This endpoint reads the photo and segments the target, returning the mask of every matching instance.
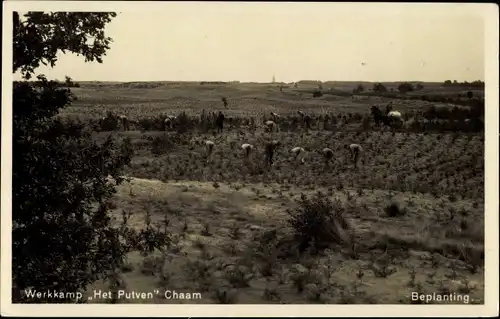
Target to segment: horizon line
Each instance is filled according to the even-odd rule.
[[[125,81],[121,80],[78,80],[69,76],[73,82],[78,82],[82,83],[87,82],[98,82],[121,83],[136,83],[140,82],[145,83],[173,83],[171,82],[183,83],[216,82],[233,83],[242,83],[275,84],[286,83],[284,84],[305,82],[332,83],[338,82],[341,83],[406,83],[404,82],[413,83],[428,83],[443,84],[447,81],[456,81],[452,79],[449,79],[442,81],[408,80],[373,81],[365,80],[323,80],[305,79],[294,81],[274,81],[276,82],[268,81],[252,81],[230,80],[129,80]],[[477,80],[464,81],[457,81],[456,84],[473,83],[478,82],[485,83],[485,81],[481,79],[475,79]],[[25,79],[15,80],[12,81],[37,81],[36,76],[33,76],[30,80]],[[55,81],[65,81],[62,79],[51,79]]]

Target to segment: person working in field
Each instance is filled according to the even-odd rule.
[[[266,144],[265,153],[266,151],[266,161],[269,165],[273,165],[273,158],[277,148],[280,144],[280,142],[275,140],[271,141]]]
[[[351,144],[349,145],[347,144],[346,143],[344,147],[350,151],[351,157],[354,163],[354,167],[357,168],[357,163],[359,159],[360,155],[363,151],[363,148],[358,144]]]

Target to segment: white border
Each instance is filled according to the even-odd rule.
[[[12,158],[11,154],[12,142],[12,19],[12,11],[139,11],[160,10],[168,5],[170,9],[180,4],[172,2],[123,1],[3,1],[2,101],[1,188],[1,311],[1,315],[66,317],[75,315],[96,316],[148,316],[155,317],[178,316],[231,317],[244,316],[267,317],[310,317],[357,316],[380,317],[399,316],[403,317],[416,316],[433,316],[446,317],[453,316],[474,317],[498,315],[498,259],[498,221],[498,175],[499,98],[498,91],[499,80],[498,45],[499,33],[498,6],[491,3],[366,3],[302,3],[238,3],[239,9],[250,10],[262,6],[289,6],[302,12],[309,10],[320,11],[319,7],[350,11],[356,10],[357,6],[371,7],[370,11],[393,12],[411,6],[413,11],[423,10],[427,14],[438,9],[450,12],[474,12],[485,18],[485,94],[486,98],[485,135],[485,242],[485,305],[479,305],[228,305],[163,305],[159,306],[145,305],[25,305],[11,304],[11,208]],[[218,10],[223,7],[234,7],[235,3],[184,2],[183,6],[195,6],[201,13],[200,5],[209,10]]]

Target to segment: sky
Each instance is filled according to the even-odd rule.
[[[421,81],[440,82],[448,79],[462,81],[484,80],[484,60],[485,44],[484,7],[468,4],[412,4],[308,3],[235,3],[158,2],[149,5],[130,2],[112,8],[120,13],[105,29],[105,34],[114,40],[102,63],[85,63],[83,58],[68,54],[60,56],[55,68],[41,67],[36,71],[61,81],[66,74],[77,81],[234,81],[270,82],[274,74],[276,81],[291,82],[301,80],[340,81]]]

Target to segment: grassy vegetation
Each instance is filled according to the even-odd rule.
[[[407,304],[412,291],[433,292],[468,293],[475,303],[484,302],[483,233],[483,205],[467,200],[450,201],[449,197],[379,190],[331,189],[319,187],[313,190],[276,184],[214,183],[186,181],[165,183],[147,179],[134,179],[128,184],[124,184],[110,204],[118,217],[124,211],[130,214],[129,224],[141,229],[149,218],[152,225],[163,225],[168,220],[167,232],[173,235],[173,242],[163,251],[158,251],[148,255],[130,254],[126,268],[122,269],[119,288],[127,291],[148,292],[160,290],[154,299],[114,300],[117,302],[152,303],[400,303]],[[301,253],[293,237],[296,231],[287,212],[308,207],[297,203],[301,196],[314,200],[317,192],[339,201],[333,206],[344,215],[349,224],[351,243],[335,242],[326,250],[309,249]],[[163,297],[165,290],[187,293],[201,292],[202,299],[172,300]],[[107,282],[97,282],[88,292],[111,289]],[[221,291],[227,291],[228,296],[222,298]],[[98,298],[92,302],[110,302]]]
[[[132,121],[162,115],[166,112],[181,112],[198,117],[203,109],[207,110],[222,109],[229,117],[246,118],[250,116],[260,116],[273,111],[285,116],[290,115],[296,116],[296,111],[301,110],[317,116],[321,114],[332,114],[349,117],[349,114],[361,117],[368,114],[371,105],[392,103],[394,108],[404,112],[407,117],[421,113],[432,107],[452,110],[451,103],[461,109],[467,106],[473,106],[484,99],[484,91],[470,88],[441,86],[440,84],[428,84],[420,91],[404,93],[364,91],[353,96],[352,91],[358,83],[340,83],[329,88],[325,86],[322,97],[311,98],[316,86],[302,85],[296,88],[288,87],[279,92],[278,84],[255,84],[251,83],[216,85],[201,85],[197,82],[175,83],[176,82],[112,83],[79,82],[80,87],[71,89],[78,97],[71,107],[65,109],[65,114],[82,120],[96,119],[105,116],[108,111],[128,116]],[[221,97],[226,97],[229,103],[226,109],[221,101]],[[472,90],[475,96],[471,99],[466,97],[467,92]],[[392,84],[386,84],[387,88],[392,88]]]
[[[168,233],[172,240],[162,248],[145,255],[130,253],[127,264],[112,282],[98,281],[87,293],[102,289],[154,292],[154,299],[95,299],[91,302],[195,303],[411,303],[410,296],[413,291],[469,294],[473,303],[484,303],[484,135],[464,126],[437,123],[433,130],[415,125],[393,132],[374,127],[368,111],[373,104],[384,106],[391,100],[395,109],[404,113],[408,122],[431,107],[452,109],[448,102],[468,101],[467,88],[425,83],[417,98],[409,98],[417,92],[388,96],[399,84],[387,84],[388,94],[365,92],[352,97],[350,93],[358,83],[335,83],[324,85],[322,97],[312,98],[313,85],[286,86],[281,92],[275,84],[122,83],[80,83],[80,87],[71,89],[79,99],[59,115],[64,118],[83,121],[95,129],[95,140],[102,140],[109,134],[131,138],[135,154],[125,174],[134,177],[131,182],[120,185],[114,199],[108,203],[119,221],[125,215],[130,224],[138,229],[153,227]],[[208,112],[221,110],[230,118],[228,130],[220,136],[197,121],[203,109]],[[116,130],[103,132],[97,122],[109,112],[126,115],[133,121],[131,131]],[[185,112],[189,129],[161,131],[161,116]],[[360,166],[355,170],[342,146],[346,143],[360,143],[366,151]],[[282,141],[274,167],[264,166],[264,142],[272,138]],[[283,116],[279,133],[265,133],[259,123],[273,110]],[[305,132],[296,119],[296,110],[310,111],[316,120],[311,131]],[[186,293],[201,292],[203,299],[165,299],[164,290]],[[308,152],[305,164],[293,163],[289,150],[295,146],[303,146]],[[327,167],[315,150],[331,147],[335,153],[334,163]],[[201,142],[206,139],[216,142],[212,160],[207,164]],[[251,142],[256,148],[251,161],[245,161],[240,145]],[[424,96],[445,96],[445,102],[423,101]],[[303,226],[311,224],[324,226],[321,231]],[[484,96],[481,90],[474,90],[474,97]],[[228,107],[224,107],[221,97],[227,97]],[[327,114],[337,120],[323,121]],[[255,117],[256,127],[250,124],[250,117]],[[465,102],[455,108],[465,109]]]

